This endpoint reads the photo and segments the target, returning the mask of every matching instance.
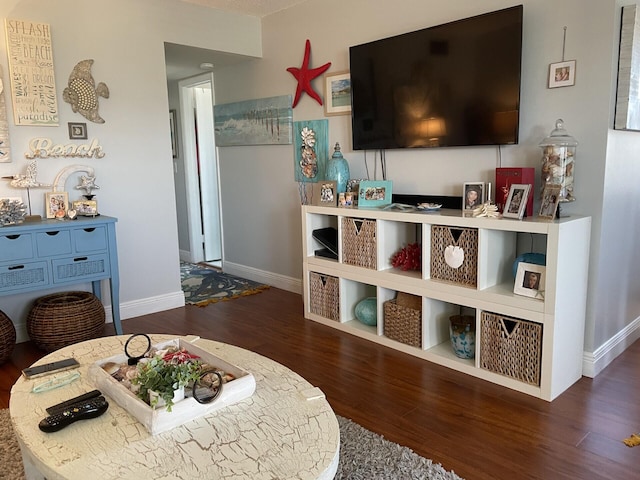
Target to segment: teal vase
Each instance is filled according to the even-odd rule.
[[[373,326],[377,326],[377,302],[376,297],[367,297],[359,302],[355,307],[355,315],[358,320],[362,323],[366,325]]]
[[[339,143],[336,142],[333,155],[328,161],[325,171],[325,180],[332,180],[336,181],[336,185],[337,193],[342,193],[346,191],[346,186],[350,175],[348,162],[341,153]]]

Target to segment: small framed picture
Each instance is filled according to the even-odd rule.
[[[520,295],[541,299],[544,299],[545,283],[545,275],[546,267],[543,265],[532,264],[522,262],[518,264],[518,268],[514,285],[514,293]]]
[[[68,127],[69,139],[88,139],[87,132],[87,128],[86,123],[73,123],[69,122]]]
[[[358,207],[370,207],[387,205],[392,203],[392,181],[376,181],[364,180],[359,183],[358,203]]]
[[[351,113],[351,83],[349,71],[325,74],[324,97],[325,116],[339,115],[345,115]]]
[[[511,184],[503,214],[504,217],[522,219],[525,211],[530,188],[530,184]]]
[[[97,200],[80,200],[73,202],[73,209],[76,211],[77,215],[86,216],[94,216],[98,215],[97,206]]]
[[[334,181],[321,181],[313,184],[312,199],[312,204],[320,206],[336,206],[338,198],[337,187],[337,183]]]
[[[566,61],[550,64],[549,69],[549,75],[548,88],[553,88],[571,86],[575,84],[576,63],[575,59],[570,61]]]
[[[338,200],[338,207],[343,208],[354,208],[355,206],[354,202],[354,198],[357,198],[357,194],[351,191],[344,192],[340,192]]]
[[[545,219],[552,220],[555,218],[560,198],[561,185],[553,184],[546,184],[543,190],[541,205],[539,213],[539,217]]]
[[[69,207],[68,202],[68,192],[46,192],[46,218],[64,218]]]
[[[463,184],[463,210],[467,213],[482,205],[485,199],[485,183],[481,182],[467,182]]]

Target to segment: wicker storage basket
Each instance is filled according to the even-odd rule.
[[[422,333],[421,320],[422,314],[421,310],[411,308],[405,306],[399,305],[395,299],[384,302],[384,320],[383,325],[384,335],[389,338],[408,345],[420,348],[422,347]]]
[[[447,226],[433,225],[431,231],[431,252],[430,273],[431,279],[441,280],[468,286],[476,287],[477,283],[478,239],[478,233],[477,229],[469,228],[455,228]],[[445,260],[445,252],[448,246],[456,247],[460,247],[464,253],[464,259],[458,268],[454,268],[447,264]]]
[[[372,220],[342,217],[342,263],[377,270],[377,264],[376,220]]]
[[[36,299],[27,317],[27,331],[32,341],[40,348],[47,351],[52,351],[68,345],[98,337],[103,333],[105,318],[104,307],[98,298],[90,292],[78,291],[71,291],[47,295]]]
[[[4,363],[12,354],[16,340],[16,332],[14,324],[6,314],[0,310],[0,364]]]
[[[340,315],[339,278],[327,275],[324,275],[310,271],[309,275],[310,289],[309,287],[310,297],[310,312],[335,321],[340,321]]]
[[[538,323],[507,317],[487,312],[481,312],[480,363],[481,368],[513,378],[532,385],[540,386],[540,379],[542,344],[542,325]]]

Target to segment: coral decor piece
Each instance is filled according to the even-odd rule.
[[[392,258],[392,266],[396,268],[400,268],[405,271],[410,270],[421,270],[421,245],[418,243],[411,243],[394,254]]]
[[[320,67],[309,69],[310,46],[310,42],[307,38],[306,43],[304,57],[302,65],[300,68],[291,67],[286,69],[298,80],[297,88],[292,106],[292,108],[295,108],[303,91],[307,93],[321,105],[323,105],[322,99],[320,97],[313,89],[310,81],[321,75],[331,66],[331,62],[326,63]]]

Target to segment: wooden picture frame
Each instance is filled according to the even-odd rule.
[[[485,182],[465,182],[463,185],[463,191],[462,204],[463,212],[470,213],[476,208],[482,205],[485,200]]]
[[[338,198],[337,185],[337,181],[329,181],[325,180],[313,184],[312,193],[312,205],[321,206],[329,206],[336,207]]]
[[[73,209],[76,211],[77,215],[84,216],[94,216],[98,215],[97,204],[97,200],[86,200],[82,200],[74,201],[73,204]]]
[[[531,186],[528,184],[512,184],[509,192],[503,213],[503,217],[522,219],[524,214]]]
[[[552,220],[555,218],[560,200],[561,185],[555,184],[546,184],[542,193],[542,199],[539,214],[538,216],[543,219]]]
[[[351,113],[351,81],[349,71],[344,71],[324,75],[324,104],[325,116],[342,115],[346,115]]]
[[[64,218],[69,207],[68,198],[68,192],[46,192],[46,201],[45,205],[46,213],[46,218],[50,219],[57,218]]]
[[[549,64],[549,73],[548,88],[566,87],[575,85],[576,60],[569,61],[566,61]]]
[[[514,286],[514,293],[520,295],[526,296],[539,299],[544,299],[546,266],[522,262],[519,263]]]
[[[358,203],[358,207],[375,207],[387,205],[392,203],[392,181],[376,181],[364,180],[359,183]]]
[[[87,129],[87,123],[80,123],[68,122],[68,129],[69,139],[73,140],[77,139],[80,140],[84,140],[88,138]]]

